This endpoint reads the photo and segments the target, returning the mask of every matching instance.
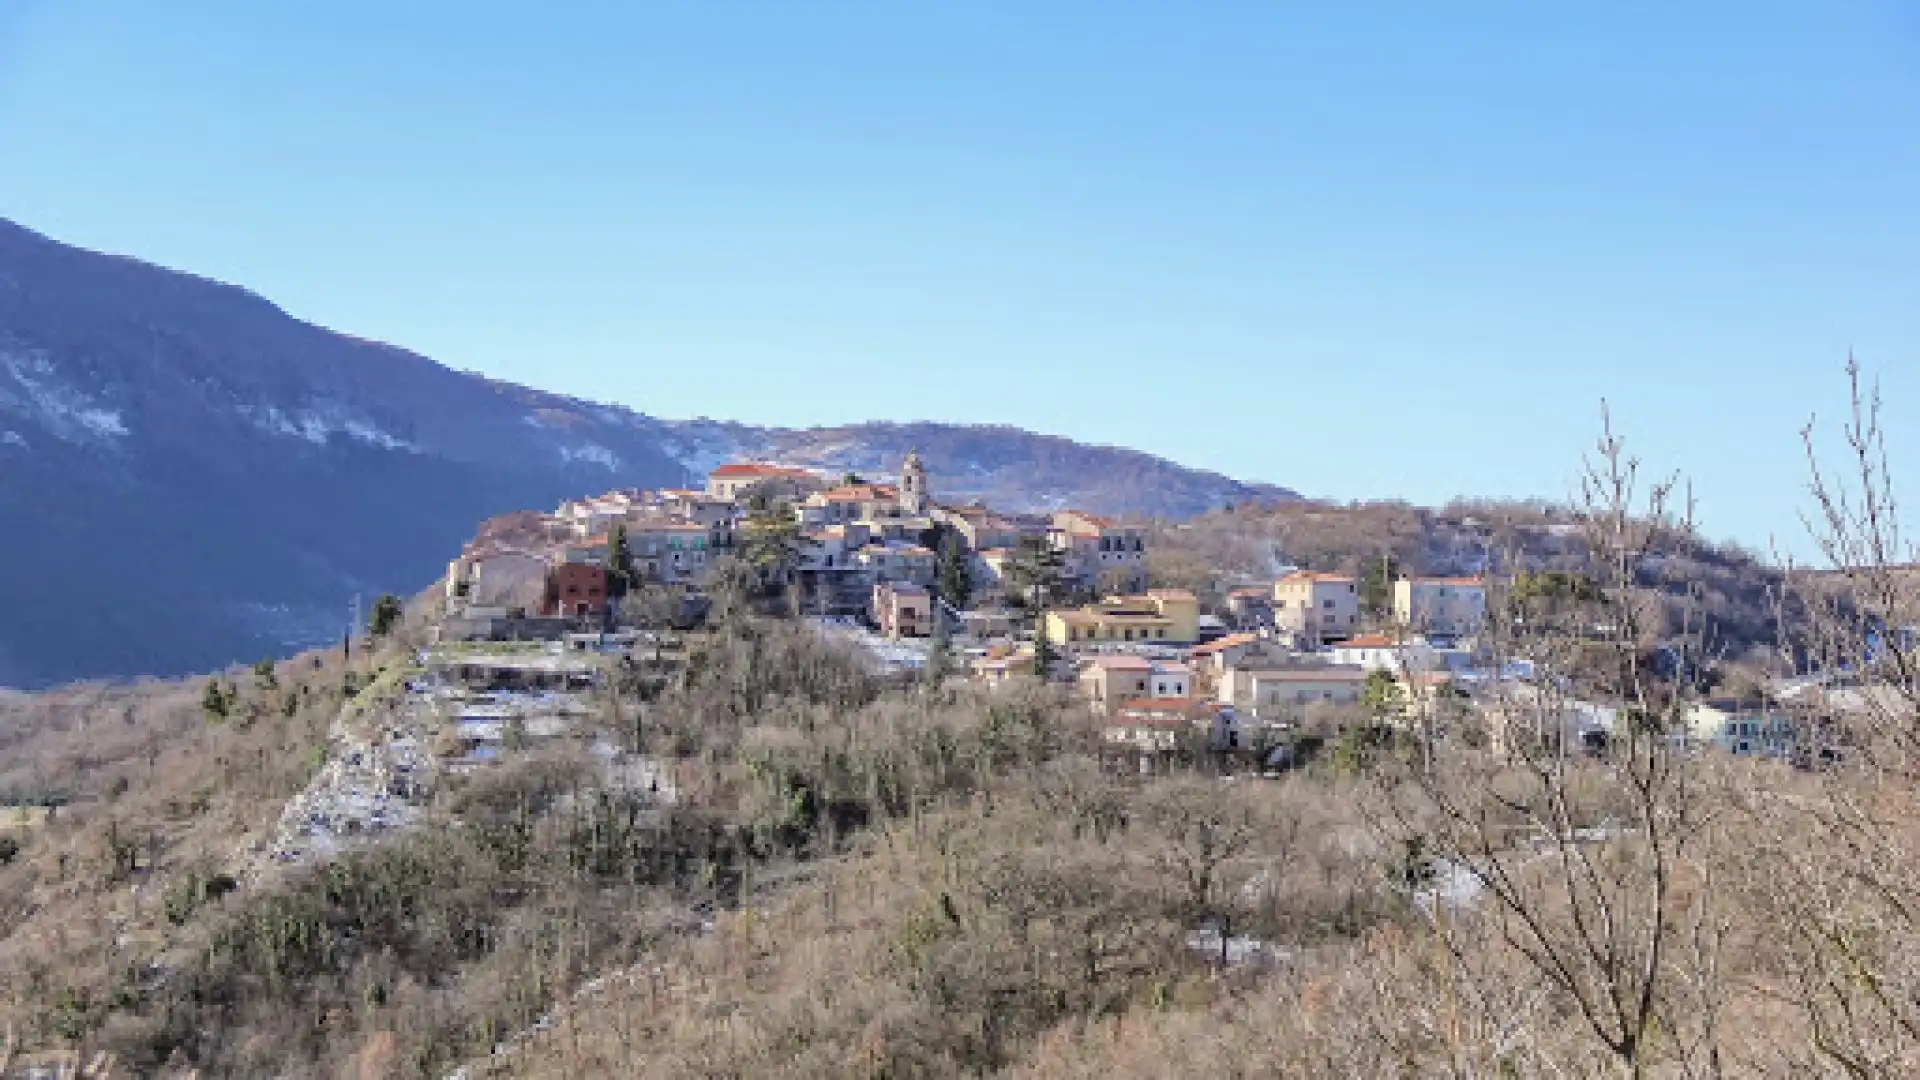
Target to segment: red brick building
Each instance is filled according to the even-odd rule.
[[[578,562],[565,562],[553,566],[549,571],[543,615],[573,618],[599,618],[604,616],[608,604],[606,571],[602,566]]]

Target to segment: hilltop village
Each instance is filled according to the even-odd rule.
[[[1527,682],[1497,669],[1479,638],[1488,610],[1489,582],[1481,577],[1404,577],[1369,584],[1354,576],[1296,570],[1262,583],[1220,590],[1225,602],[1208,611],[1189,589],[1157,587],[1150,574],[1146,525],[1070,509],[1038,516],[940,502],[919,454],[912,454],[885,480],[766,462],[735,462],[712,469],[704,489],[624,490],[563,503],[550,514],[524,512],[492,520],[447,569],[439,641],[427,667],[487,695],[522,688],[563,691],[593,677],[588,655],[660,655],[660,642],[701,622],[717,586],[777,597],[786,612],[865,649],[878,669],[905,676],[970,679],[986,686],[1041,679],[1082,695],[1112,745],[1153,759],[1201,748],[1275,766],[1345,726],[1342,717],[1427,716],[1438,702],[1466,713],[1509,710]],[[1784,754],[1768,735],[1779,727],[1741,701],[1720,700],[1701,707],[1688,723],[1699,738],[1740,754]],[[1605,739],[1614,712],[1576,704],[1567,710],[1566,736],[1591,742]]]

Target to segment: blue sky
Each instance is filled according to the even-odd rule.
[[[1015,423],[1341,498],[1567,494],[1606,396],[1619,426],[1650,465],[1686,470],[1710,532],[1759,545],[1798,533],[1801,424],[1845,404],[1841,369],[1850,348],[1886,387],[1897,462],[1920,467],[1920,14],[1900,2],[1361,3],[563,4],[13,0],[0,4],[0,213],[57,237],[248,285],[308,320],[417,349],[450,365],[665,414],[793,424],[917,418]]]

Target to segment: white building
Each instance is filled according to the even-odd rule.
[[[1484,578],[1402,578],[1395,582],[1393,603],[1395,621],[1417,634],[1447,637],[1468,636],[1478,633],[1484,624],[1487,608],[1486,583]]]

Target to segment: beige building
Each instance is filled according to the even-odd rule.
[[[1102,646],[1117,643],[1189,644],[1197,638],[1198,600],[1190,591],[1176,589],[1155,589],[1138,596],[1108,598],[1106,602],[1064,610],[1048,610],[1043,628],[1050,642],[1070,648]]]
[[[1417,634],[1447,637],[1472,635],[1479,632],[1484,623],[1487,609],[1486,584],[1483,578],[1401,578],[1394,585],[1393,609],[1396,622]]]
[[[1109,655],[1091,658],[1082,666],[1078,682],[1082,695],[1099,711],[1111,715],[1122,702],[1140,699],[1186,698],[1192,690],[1193,673],[1186,665],[1174,662],[1154,661],[1131,655]]]
[[[1068,577],[1094,585],[1109,586],[1123,592],[1132,592],[1143,588],[1147,582],[1144,535],[1141,530],[1114,520],[1080,511],[1061,511],[1054,515],[1048,538],[1052,547],[1063,554],[1063,570]]]
[[[900,582],[882,582],[874,587],[872,606],[874,620],[882,633],[891,637],[926,637],[933,632],[932,598],[927,590],[917,585]]]
[[[1320,573],[1298,572],[1275,581],[1273,588],[1273,615],[1276,629],[1296,637],[1313,646],[1346,639],[1357,631],[1359,623],[1358,581],[1350,576]]]
[[[820,489],[823,485],[819,477],[812,471],[760,462],[722,464],[710,473],[706,491],[709,499],[737,501],[756,487],[764,485],[779,498],[790,500]]]
[[[1246,711],[1264,711],[1322,703],[1338,705],[1355,703],[1360,700],[1368,675],[1364,669],[1352,666],[1323,664],[1276,667],[1236,667],[1227,669],[1221,677],[1216,693],[1218,702]]]
[[[1143,657],[1126,655],[1092,657],[1081,667],[1077,685],[1083,697],[1100,712],[1110,715],[1122,701],[1148,696],[1153,663]]]
[[[626,525],[629,556],[643,579],[671,583],[698,581],[703,577],[709,564],[730,541],[732,532],[724,525],[705,525],[693,520],[659,517],[637,519]]]

